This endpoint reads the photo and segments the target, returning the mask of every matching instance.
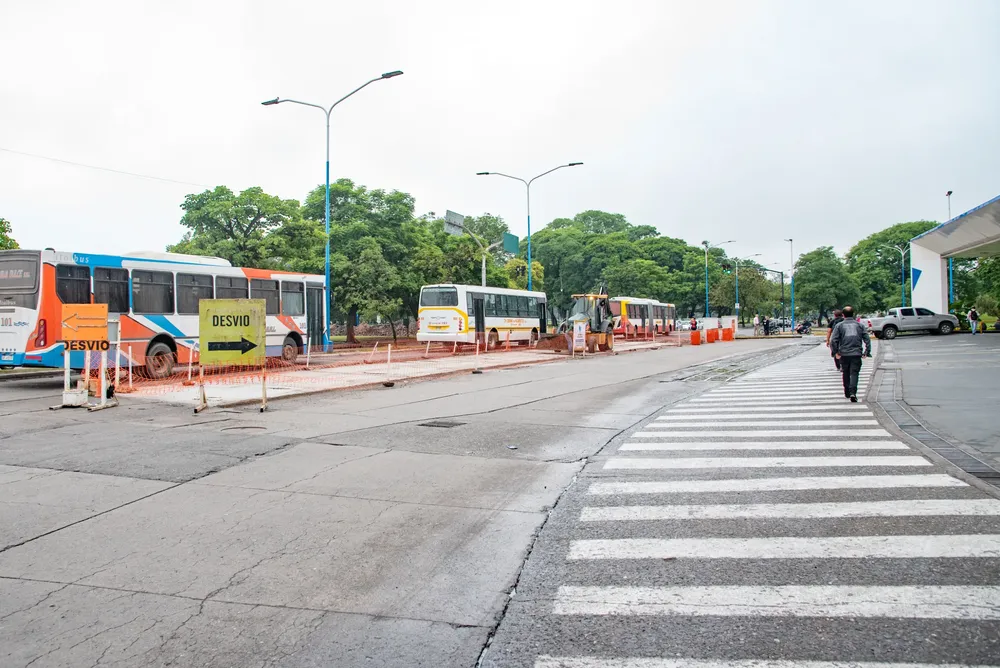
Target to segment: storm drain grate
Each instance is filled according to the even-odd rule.
[[[467,423],[462,422],[443,420],[438,420],[436,421],[431,421],[419,424],[418,426],[426,427],[445,428],[451,428],[464,425]]]

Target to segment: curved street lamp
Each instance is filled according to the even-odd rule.
[[[325,291],[326,297],[324,331],[324,348],[329,342],[329,325],[331,301],[331,287],[330,264],[331,247],[330,242],[330,116],[334,108],[342,102],[369,85],[375,82],[392,78],[402,75],[402,71],[398,70],[384,73],[379,77],[371,79],[342,97],[327,108],[317,104],[290,99],[276,98],[262,102],[262,106],[273,106],[282,103],[290,103],[317,108],[325,114],[326,120],[326,162],[325,185],[325,234],[326,238],[325,251]]]
[[[485,171],[476,173],[477,176],[490,175],[494,175],[503,177],[521,182],[526,186],[527,208],[527,289],[532,290],[532,268],[531,245],[530,208],[530,187],[532,182],[546,175],[563,168],[578,166],[584,164],[581,162],[573,162],[560,165],[527,180],[522,178],[502,173]]]

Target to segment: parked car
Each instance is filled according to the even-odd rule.
[[[926,331],[937,334],[950,334],[958,328],[959,322],[957,317],[951,314],[938,314],[928,309],[919,307],[903,307],[890,309],[885,317],[869,319],[870,330],[877,338],[894,339],[899,332]]]

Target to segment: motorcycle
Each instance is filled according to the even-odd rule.
[[[803,335],[811,334],[812,330],[812,326],[810,321],[806,321],[797,325],[796,329],[796,333]]]

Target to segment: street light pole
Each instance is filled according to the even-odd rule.
[[[795,318],[794,307],[795,303],[794,298],[794,262],[793,239],[789,238],[784,240],[790,243],[790,328],[793,334],[795,331]]]
[[[734,258],[735,264],[735,307],[737,323],[739,327],[739,321],[740,309],[739,302],[740,304],[739,295],[739,266],[740,258]],[[762,254],[758,253],[743,259],[745,261],[753,257],[758,257]]]
[[[734,240],[728,240],[712,246],[706,239],[703,243],[705,254],[705,318],[709,318],[709,276],[708,251],[710,247],[720,247],[723,245],[734,242]]]
[[[289,99],[276,98],[262,102],[262,106],[271,106],[286,102],[319,109],[325,114],[326,122],[326,153],[325,176],[325,234],[326,238],[325,249],[325,283],[326,303],[325,310],[324,335],[327,339],[324,344],[329,342],[328,330],[329,326],[331,302],[331,290],[330,259],[331,255],[330,232],[330,117],[334,108],[342,102],[369,85],[375,82],[400,76],[404,73],[398,70],[384,73],[379,77],[371,79],[336,101],[328,108],[312,103]]]
[[[901,248],[897,246],[888,245],[884,245],[883,248],[888,248],[900,253],[901,259],[901,306],[906,307],[905,290],[905,254],[908,248]]]
[[[953,263],[953,258],[949,258],[948,270],[949,272],[948,276],[949,286],[949,312],[954,301]],[[946,194],[948,209],[948,220],[951,221],[951,208],[950,201],[953,191],[949,190]],[[912,264],[912,257],[911,262]]]
[[[479,246],[482,252],[481,263],[481,286],[486,288],[486,260],[489,252],[501,246],[503,242],[502,240],[488,246],[484,246],[480,239],[466,228],[462,227],[462,228],[470,237],[474,239]]]
[[[573,162],[560,165],[527,180],[522,178],[497,172],[479,172],[475,175],[495,175],[522,182],[526,187],[527,234],[527,276],[528,280],[527,289],[532,290],[532,267],[531,244],[530,209],[530,189],[531,183],[541,177],[558,170],[567,167],[572,167],[582,165],[582,162]]]

